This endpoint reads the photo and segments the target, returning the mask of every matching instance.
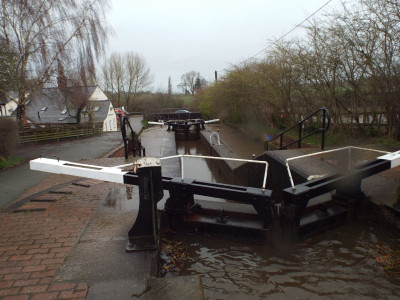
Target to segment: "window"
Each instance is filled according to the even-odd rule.
[[[40,110],[42,111],[46,111],[47,109],[47,107],[44,107]]]
[[[63,121],[68,117],[62,117],[57,120],[59,121]]]
[[[67,110],[68,109],[64,109],[61,113],[62,114],[66,114]]]
[[[100,107],[101,106],[94,106],[93,112],[94,111],[95,112],[99,111]]]
[[[80,111],[84,113],[87,111],[87,107],[85,107]]]

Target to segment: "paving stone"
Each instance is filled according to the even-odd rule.
[[[46,293],[42,293],[34,294],[31,296],[30,300],[49,300],[58,299],[59,292],[47,292]]]
[[[1,299],[6,300],[27,300],[29,299],[29,295],[17,295],[13,296],[7,296]]]
[[[73,182],[75,183],[72,183],[72,185],[76,186],[89,188],[91,185],[90,184],[86,184],[78,182],[77,183]]]
[[[35,286],[30,286],[22,287],[22,289],[20,293],[23,294],[40,293],[47,291],[48,285],[33,285]]]
[[[56,199],[46,199],[34,198],[36,199],[32,199],[29,201],[34,202],[54,202],[58,200]]]
[[[60,189],[58,190],[50,190],[49,193],[54,194],[71,194],[74,192],[70,189]]]
[[[56,201],[64,197],[64,195],[60,194],[54,194],[45,193],[47,194],[38,195],[40,196],[35,196],[35,197],[30,200],[32,201]]]
[[[50,205],[52,203],[44,202],[28,202],[19,208],[13,211],[16,212],[17,212],[42,211],[46,210]]]

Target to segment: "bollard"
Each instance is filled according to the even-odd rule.
[[[139,211],[135,222],[128,234],[129,239],[126,249],[127,252],[146,250],[154,250],[158,248],[158,229],[157,206],[157,202],[163,198],[163,192],[161,170],[161,164],[159,159],[155,158],[142,158],[137,161],[138,169],[137,169],[139,192]]]

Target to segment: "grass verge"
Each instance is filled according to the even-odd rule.
[[[377,149],[392,152],[400,149],[400,141],[383,136],[376,137],[357,134],[351,134],[344,132],[333,132],[332,130],[328,130],[325,135],[325,147],[363,146],[372,146]],[[258,139],[263,142],[265,135],[268,135],[273,138],[286,129],[272,128],[264,127],[260,125],[238,124],[228,124],[238,128],[247,134]],[[321,131],[315,134],[303,140],[302,139],[302,144],[309,144],[317,147],[321,145]],[[298,138],[298,129],[294,128],[283,135],[297,141]],[[307,133],[303,131],[302,135],[305,136]]]
[[[0,170],[4,170],[4,169],[12,167],[17,165],[23,162],[24,162],[24,158],[18,157],[14,158],[7,159],[1,158],[0,159]]]

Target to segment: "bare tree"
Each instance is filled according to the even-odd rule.
[[[145,58],[140,54],[133,52],[129,52],[122,54],[116,53],[112,53],[110,57],[103,66],[102,70],[103,74],[103,81],[104,89],[110,92],[116,99],[115,103],[120,107],[122,98],[125,100],[126,110],[130,110],[138,94],[151,84],[153,80],[150,74],[150,70],[146,63]]]
[[[67,106],[69,115],[76,119],[76,123],[80,125],[82,114],[89,115],[89,121],[92,121],[92,115],[93,103],[91,106],[89,99],[90,95],[88,89],[88,75],[85,69],[81,67],[77,66],[76,68],[77,72],[69,76],[69,84],[65,87],[61,89],[65,97],[65,101]]]
[[[64,65],[79,64],[94,76],[95,72],[95,61],[104,53],[108,35],[111,29],[105,19],[105,13],[108,9],[109,0],[93,0],[89,1],[69,0],[49,0],[45,1],[27,0],[23,1],[17,0],[0,0],[1,9],[0,14],[0,39],[3,40],[7,51],[16,54],[17,62],[13,70],[15,78],[15,91],[19,97],[16,101],[9,92],[4,91],[10,100],[17,102],[18,108],[17,115],[21,122],[23,117],[26,103],[37,89],[46,86],[55,85],[58,70],[57,61],[63,61]]]
[[[130,109],[130,105],[134,103],[139,92],[143,91],[147,87],[152,84],[153,80],[150,74],[150,70],[146,62],[145,58],[141,55],[133,52],[129,52],[124,55],[124,59],[126,66],[127,83],[125,92],[126,92],[125,98],[126,104],[128,110]]]
[[[121,101],[123,94],[125,82],[125,76],[126,78],[124,67],[124,63],[122,55],[118,53],[112,53],[110,57],[102,67],[103,77],[103,89],[111,93],[112,101],[118,106],[116,107],[121,107]]]
[[[400,1],[388,0],[359,0],[357,5],[351,5],[343,4],[343,10],[336,13],[331,17],[335,22],[327,28],[337,33],[338,40],[343,50],[340,57],[343,64],[342,70],[343,76],[349,90],[350,100],[346,105],[352,109],[352,115],[359,125],[359,118],[364,116],[364,120],[372,115],[371,128],[376,124],[379,130],[384,113],[387,123],[387,134],[394,138],[400,139],[400,107],[399,103],[400,91]]]
[[[13,91],[15,81],[14,74],[15,76],[14,70],[17,59],[15,53],[10,53],[0,40],[0,102],[8,102],[7,94]]]
[[[207,85],[207,81],[202,77],[201,77],[199,72],[193,71],[191,71],[186,73],[181,76],[181,81],[178,85],[178,89],[179,88],[186,94],[190,94],[194,95],[197,89],[201,89],[203,87]]]

